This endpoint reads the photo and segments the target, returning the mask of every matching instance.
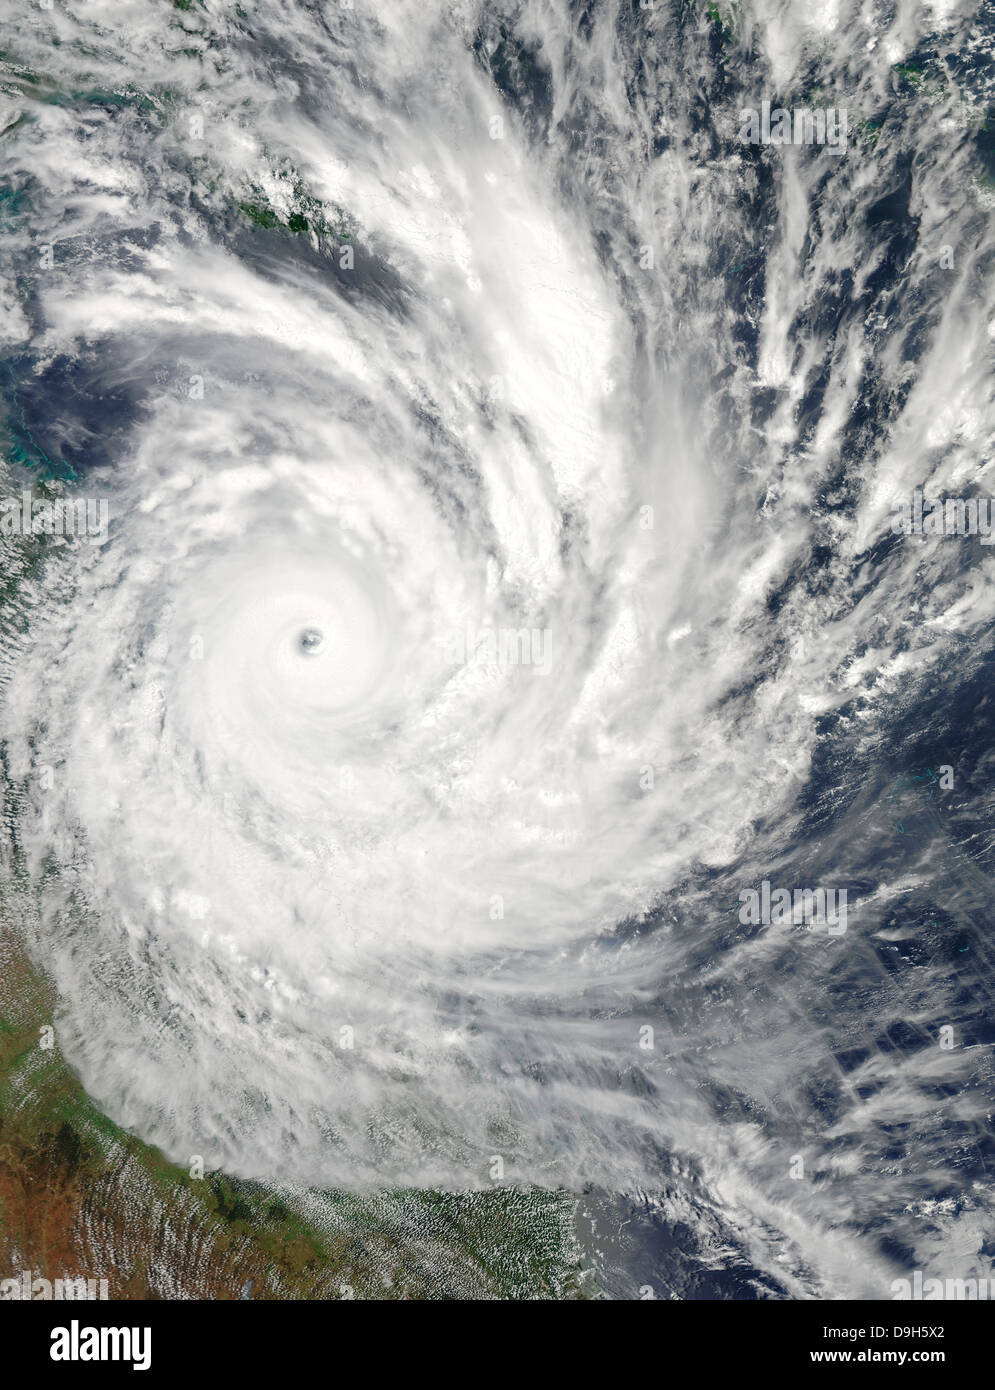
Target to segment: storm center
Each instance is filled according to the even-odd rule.
[[[299,646],[302,652],[310,655],[317,654],[323,648],[325,641],[324,634],[316,628],[306,628],[299,636]]]

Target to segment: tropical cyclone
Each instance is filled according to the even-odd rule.
[[[873,1080],[887,1102],[841,1083],[835,1052],[905,1006],[870,939],[910,880],[834,819],[859,802],[852,769],[873,766],[888,729],[950,656],[953,630],[983,633],[992,611],[984,583],[964,592],[953,558],[933,555],[911,638],[907,596],[921,582],[911,545],[878,552],[901,477],[925,477],[932,393],[901,355],[902,314],[874,321],[892,395],[863,379],[865,307],[827,331],[817,308],[836,300],[845,226],[868,211],[870,185],[807,147],[750,152],[796,163],[747,166],[734,119],[754,72],[708,138],[730,144],[706,158],[692,89],[711,61],[708,37],[654,13],[568,41],[569,5],[521,16],[516,63],[500,65],[490,20],[474,8],[395,4],[373,16],[274,4],[237,18],[218,4],[182,16],[115,8],[111,37],[96,6],[70,3],[15,25],[24,63],[40,66],[43,21],[65,40],[43,50],[51,82],[96,93],[90,104],[40,103],[6,155],[15,174],[33,180],[36,224],[14,229],[34,297],[9,315],[24,401],[44,399],[49,454],[74,461],[75,488],[114,499],[106,544],[63,546],[19,591],[28,627],[12,656],[2,721],[32,947],[64,998],[58,1038],[88,1090],[110,1115],[177,1161],[325,1187],[483,1187],[501,1181],[654,1190],[666,1171],[799,1292],[885,1288],[894,1270],[866,1233],[922,1195],[913,1173],[883,1196],[874,1173],[893,1111],[928,1105],[908,1059],[882,1047]],[[846,936],[741,930],[738,895],[770,882],[851,889]],[[757,300],[737,302],[713,262],[753,241],[762,222],[770,237]],[[811,42],[830,72],[845,72],[846,53],[788,23],[751,62],[802,64]],[[846,429],[878,400],[891,494]],[[551,102],[518,101],[494,81],[540,51]],[[109,102],[121,42],[138,92],[170,73],[170,102]],[[957,440],[989,410],[982,365],[964,366]],[[916,998],[922,1029],[944,1022],[951,981],[937,969]],[[988,341],[965,280],[946,304],[968,346]],[[666,77],[669,103],[631,85],[649,56]],[[964,1054],[934,1059],[937,1086],[965,1080]],[[803,1149],[821,1180],[795,1183],[788,1166]],[[941,316],[922,332],[939,354],[951,328]],[[584,111],[584,161],[575,159],[573,102]],[[979,1102],[964,1098],[957,1121],[974,1132]],[[34,250],[39,237],[59,252],[43,272]],[[939,293],[918,261],[916,295]],[[908,137],[928,148],[929,119]]]

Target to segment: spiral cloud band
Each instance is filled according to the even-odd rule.
[[[790,1290],[887,1296],[888,1281],[957,1237],[958,1273],[981,1269],[990,1094],[978,931],[989,896],[980,729],[946,716],[990,660],[991,562],[974,537],[932,542],[893,534],[893,502],[921,487],[973,496],[990,436],[991,225],[971,184],[970,85],[891,118],[891,140],[855,137],[858,115],[881,108],[899,58],[956,34],[956,7],[903,5],[876,20],[872,55],[855,6],[842,42],[832,6],[744,5],[739,37],[669,7],[469,4],[166,6],[56,0],[55,8],[18,11],[5,85],[4,170],[25,196],[8,216],[15,267],[2,300],[15,439],[4,493],[20,499],[25,464],[63,463],[66,497],[109,498],[106,537],[62,537],[17,583],[3,710],[7,814],[22,859],[18,893],[33,952],[60,989],[59,1043],[105,1112],[171,1157],[245,1176],[354,1190],[520,1184],[667,1194]],[[742,143],[739,111],[801,88],[816,67],[851,114],[846,152]],[[762,886],[846,904],[843,932],[790,910],[744,919],[740,903]],[[888,799],[896,777],[955,766],[955,791]],[[975,1048],[934,1045],[944,1024]],[[957,246],[955,270],[937,269],[940,243]],[[936,819],[959,796],[958,825]]]

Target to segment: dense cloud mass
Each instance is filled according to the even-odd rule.
[[[767,1293],[879,1297],[912,1268],[985,1276],[991,1263],[991,733],[993,553],[984,534],[897,535],[894,503],[992,495],[992,13],[950,3],[538,4],[141,3],[53,0],[52,8],[11,7],[2,77],[6,496],[33,487],[107,503],[107,533],[53,542],[29,565],[23,536],[6,529],[5,794],[19,915],[61,994],[60,1045],[110,1117],[184,1164],[194,1155],[232,1174],[354,1190],[520,1184],[645,1194],[639,1209],[691,1230],[705,1264],[748,1264]],[[844,109],[845,147],[743,140],[744,109]],[[818,893],[846,894],[843,927],[798,909]],[[747,913],[780,888],[793,897],[786,913]]]

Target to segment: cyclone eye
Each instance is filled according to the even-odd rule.
[[[301,632],[298,640],[299,650],[308,655],[314,655],[321,651],[325,642],[324,634],[316,628],[307,628]]]

